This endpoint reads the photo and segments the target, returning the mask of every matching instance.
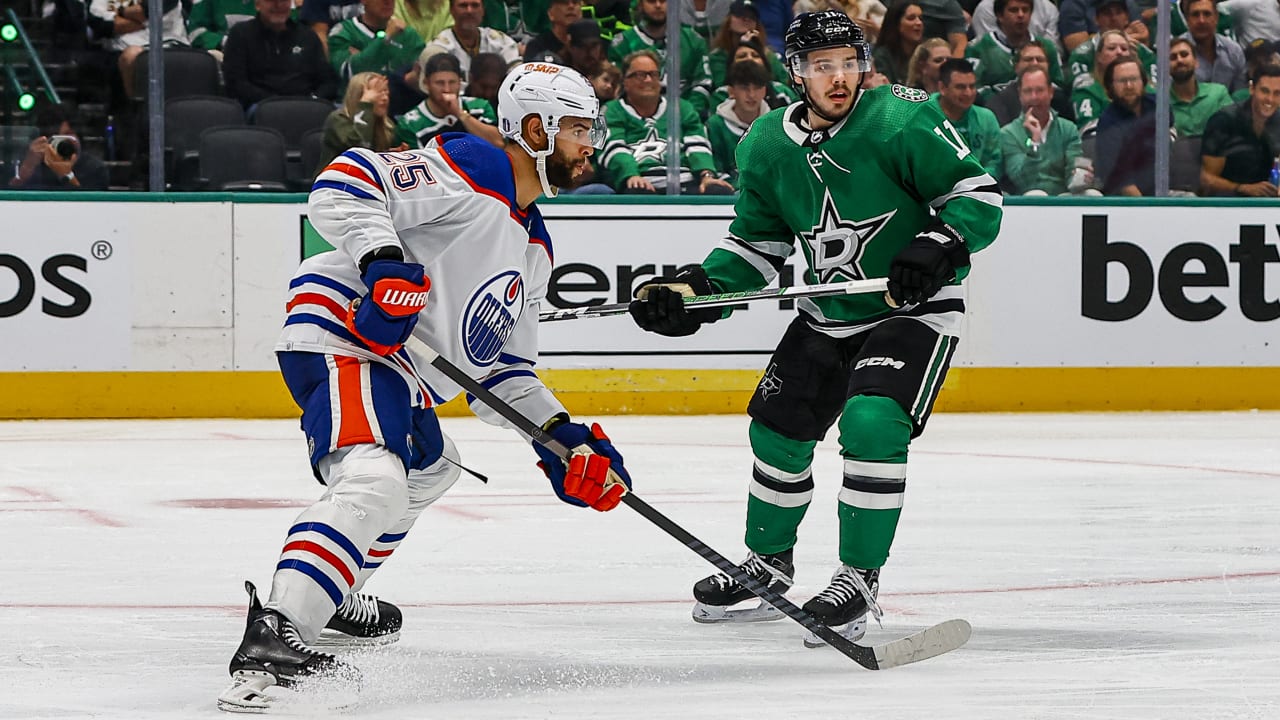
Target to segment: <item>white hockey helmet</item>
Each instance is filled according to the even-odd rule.
[[[596,149],[601,149],[608,134],[592,84],[582,74],[571,68],[547,62],[532,62],[519,65],[512,69],[499,87],[497,115],[500,133],[517,144],[535,159],[545,196],[554,197],[557,191],[549,185],[546,175],[546,158],[554,152],[556,136],[560,129],[560,119],[567,116],[584,118],[593,122],[588,141]],[[548,147],[544,150],[534,150],[523,135],[522,122],[530,113],[539,116],[548,135]]]

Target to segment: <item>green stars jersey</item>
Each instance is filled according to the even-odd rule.
[[[756,290],[770,283],[798,244],[806,262],[805,283],[827,283],[887,276],[891,259],[937,216],[962,235],[973,253],[994,242],[1002,216],[1002,198],[994,178],[987,174],[949,122],[921,90],[891,84],[863,92],[848,117],[825,131],[808,131],[805,106],[799,103],[756,119],[736,150],[739,194],[729,235],[701,263],[712,282],[724,291]],[[845,336],[887,317],[890,311],[879,294],[800,299],[798,308],[816,330],[835,336]],[[944,312],[946,326],[936,330],[953,335],[959,334],[960,313]],[[944,289],[936,299],[960,298],[960,291]]]
[[[643,117],[624,99],[613,100],[604,104],[603,111],[608,128],[608,138],[601,157],[601,163],[616,188],[620,188],[628,177],[641,175],[657,187],[666,188],[667,121],[666,116],[666,99],[662,98],[653,117]],[[682,100],[680,104],[681,134],[681,182],[687,182],[693,178],[693,173],[703,170],[715,170],[712,150],[704,127],[692,105]]]
[[[995,92],[1016,78],[1015,67],[1015,51],[997,30],[987,34],[966,48],[965,57],[974,65],[979,91],[982,96]],[[1038,44],[1044,49],[1049,62],[1050,81],[1060,87],[1067,87],[1058,58],[1058,49],[1050,39],[1034,36],[1028,41]]]
[[[435,136],[447,131],[468,132],[459,119],[451,115],[439,117],[430,112],[427,99],[423,101],[397,119],[396,130],[397,137],[412,148],[422,148]],[[480,98],[464,97],[459,97],[459,103],[465,112],[488,125],[496,125],[496,114],[488,101]]]
[[[361,72],[370,71],[386,74],[405,65],[415,62],[425,46],[425,41],[413,28],[407,27],[393,38],[389,38],[370,28],[357,16],[346,20],[332,28],[329,34],[329,51],[330,61],[341,78],[344,85],[349,78]]]
[[[1075,48],[1068,57],[1068,77],[1071,88],[1078,87],[1091,81],[1098,35],[1095,34]],[[1144,45],[1138,44],[1137,49],[1137,55],[1140,62],[1146,67],[1149,77],[1158,77],[1155,53]]]
[[[713,89],[707,59],[707,44],[697,33],[688,27],[682,27],[680,41],[680,62],[678,70],[680,79],[681,97],[692,104],[700,117],[706,117],[711,109],[711,93]],[[664,82],[670,71],[666,66],[666,56],[665,37],[656,41],[638,28],[634,27],[614,36],[608,52],[610,60],[621,68],[623,59],[632,52],[646,49],[655,51],[663,61]]]
[[[986,108],[973,104],[960,120],[952,122],[962,139],[985,169],[993,177],[998,177],[1002,171],[1002,158],[999,140],[1000,125],[994,113]],[[939,95],[935,94],[927,101],[942,112]]]
[[[192,7],[187,22],[189,40],[192,46],[203,49],[220,49],[224,43],[227,32],[232,26],[255,17],[256,11],[254,0],[196,0]],[[294,14],[296,20],[296,8]]]

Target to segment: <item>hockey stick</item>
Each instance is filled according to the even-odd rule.
[[[841,283],[806,285],[689,297],[684,300],[686,308],[717,307],[738,304],[746,301],[808,297],[817,297],[887,291],[887,281],[884,277],[866,280],[854,280]],[[542,311],[539,317],[542,322],[619,315],[628,313],[629,303],[612,304]]]
[[[759,597],[865,668],[875,670],[890,668],[929,658],[955,649],[966,643],[972,631],[965,620],[949,620],[906,637],[878,646],[865,646],[854,643],[818,620],[783,596],[748,575],[733,563],[631,492],[626,492],[621,501]],[[411,336],[407,343],[416,354],[429,360],[432,366],[504,418],[536,442],[566,460],[573,456],[573,451],[420,340]]]

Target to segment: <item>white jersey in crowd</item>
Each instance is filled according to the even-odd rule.
[[[500,55],[508,67],[520,60],[520,53],[516,41],[505,33],[490,27],[478,27],[480,38],[476,53],[492,53]],[[458,59],[462,70],[464,80],[470,77],[470,65],[472,56],[457,39],[452,28],[447,28],[429,41],[421,55],[426,56],[442,53],[449,53]],[[464,92],[466,86],[464,81],[463,86]]]
[[[165,45],[188,45],[188,37],[183,19],[181,3],[177,3],[169,10],[164,13],[162,20],[162,38]],[[138,30],[103,39],[103,46],[110,50],[121,51],[132,46],[148,46],[150,42],[150,29],[145,26]],[[139,4],[145,4],[145,0],[92,0],[88,5],[89,12],[100,19],[109,22],[113,22],[121,8]]]
[[[415,336],[539,424],[565,409],[532,371],[537,358],[538,307],[546,292],[552,266],[552,246],[536,204],[523,211],[516,205],[513,169],[506,152],[472,135],[448,133],[421,150],[380,153],[359,148],[345,151],[319,174],[309,197],[309,218],[315,229],[337,249],[304,260],[291,282],[287,319],[276,349],[365,357],[397,368],[410,388],[418,388],[420,403],[436,406],[458,395],[461,389],[406,348],[387,358],[375,354],[346,329],[344,321],[350,302],[367,293],[357,266],[358,259],[380,247],[400,246],[406,261],[422,264],[431,283],[429,298],[414,330]],[[494,425],[507,424],[479,402],[471,403],[476,414]]]

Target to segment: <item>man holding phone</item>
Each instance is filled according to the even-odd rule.
[[[61,105],[46,104],[37,111],[35,118],[40,135],[32,141],[15,177],[10,179],[9,186],[18,189],[45,190],[107,190],[110,181],[107,166],[98,158],[83,152],[79,138],[72,127],[68,113]]]

